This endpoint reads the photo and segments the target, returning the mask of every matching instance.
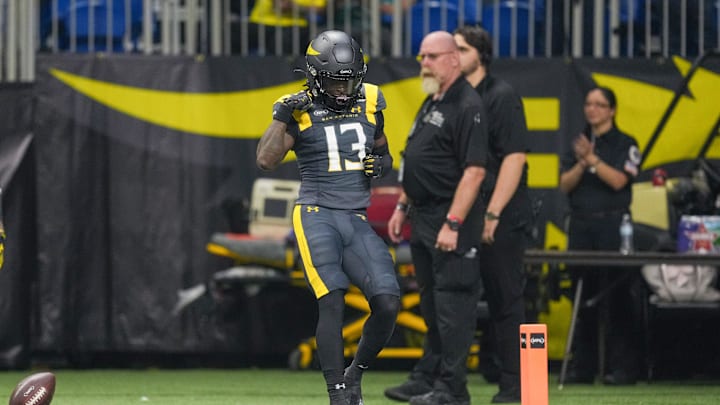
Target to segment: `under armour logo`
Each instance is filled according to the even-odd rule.
[[[335,384],[335,388],[336,390],[345,389],[346,387],[347,386],[343,383],[339,383],[341,384]]]
[[[358,113],[356,114],[362,113],[362,107],[358,105],[358,106],[353,107],[351,110],[352,113]]]
[[[307,206],[306,208],[306,212],[310,213],[311,212],[319,212],[319,207],[317,206]]]

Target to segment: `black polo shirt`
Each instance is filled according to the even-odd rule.
[[[486,177],[482,184],[481,195],[486,205],[492,196],[503,159],[508,155],[515,153],[527,153],[529,144],[526,120],[521,98],[513,88],[506,81],[487,74],[476,88],[482,99],[487,111],[489,139],[489,152]],[[524,215],[529,215],[529,198],[527,192],[527,164],[525,164],[522,175],[515,193],[502,212],[517,214],[516,210],[522,210]]]
[[[632,200],[632,180],[637,176],[641,157],[636,140],[614,127],[611,130],[601,136],[592,137],[595,143],[594,153],[605,163],[626,174],[629,180],[623,189],[616,191],[604,182],[588,169],[583,173],[580,182],[569,194],[569,199],[571,211],[576,214],[592,214],[628,210]],[[571,147],[562,162],[562,172],[568,171],[577,161]]]
[[[406,193],[415,205],[441,201],[451,201],[466,166],[471,165],[486,166],[488,152],[488,136],[486,115],[481,98],[462,75],[451,86],[440,100],[432,101],[432,97],[428,97],[421,106],[409,135],[403,157],[403,167],[400,173],[400,180]]]

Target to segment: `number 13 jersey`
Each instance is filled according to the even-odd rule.
[[[337,209],[364,209],[369,205],[370,189],[370,178],[364,175],[362,159],[371,152],[376,138],[383,135],[383,120],[382,111],[387,105],[379,87],[365,83],[355,104],[345,112],[336,112],[327,108],[323,104],[315,103],[305,112],[294,111],[294,120],[288,127],[288,133],[295,138],[294,148],[301,177],[301,186],[297,203]]]

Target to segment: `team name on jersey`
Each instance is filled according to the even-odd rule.
[[[355,118],[359,117],[362,113],[363,109],[361,105],[354,105],[351,110],[347,112],[330,115],[328,114],[327,110],[319,110],[326,112],[323,114],[317,114],[316,116],[322,117],[320,122],[327,122],[335,120],[340,120],[348,118]]]

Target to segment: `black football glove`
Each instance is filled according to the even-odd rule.
[[[382,162],[383,158],[381,155],[371,154],[366,154],[362,161],[364,168],[364,172],[366,176],[373,178],[380,178],[383,173],[383,166]]]
[[[309,109],[312,104],[312,100],[309,93],[306,91],[300,91],[289,96],[273,105],[273,119],[275,119],[289,124],[293,118],[293,114],[294,110],[305,111]]]

